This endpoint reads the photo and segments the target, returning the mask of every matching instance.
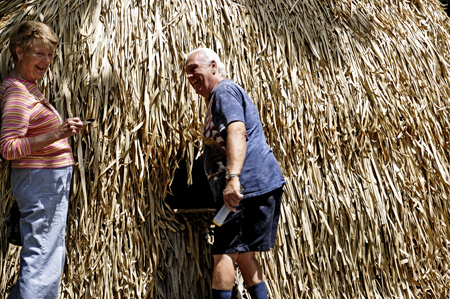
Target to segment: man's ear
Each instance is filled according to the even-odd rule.
[[[215,74],[217,70],[217,65],[216,61],[213,60],[211,63],[212,70],[213,74]]]

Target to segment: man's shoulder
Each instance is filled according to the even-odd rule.
[[[233,81],[230,79],[224,79],[219,83],[213,91],[214,94],[217,95],[227,94],[231,94],[235,96],[244,96],[246,93],[242,87],[237,83]]]

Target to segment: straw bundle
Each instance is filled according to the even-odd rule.
[[[67,236],[67,260],[62,283],[61,298],[201,298],[209,296],[211,262],[206,230],[212,215],[178,216],[164,203],[179,162],[186,161],[189,171],[195,157],[194,148],[201,150],[200,138],[205,106],[188,85],[183,70],[187,53],[200,46],[214,48],[222,58],[232,79],[244,86],[258,107],[268,141],[280,163],[287,182],[276,249],[261,256],[271,298],[449,298],[449,148],[449,102],[450,22],[438,1],[316,1],[264,0],[238,1],[216,0],[182,1],[74,1],[39,0],[30,2],[10,1],[0,4],[0,15],[4,24],[0,30],[1,73],[4,77],[11,65],[6,40],[12,25],[26,19],[38,19],[52,26],[62,41],[51,69],[41,87],[63,116],[95,117],[97,121],[71,141],[77,163],[73,181]],[[0,295],[8,292],[18,268],[18,249],[5,243],[4,232],[0,229]],[[1,199],[0,204],[1,218],[13,199],[9,187],[8,163],[2,160],[0,167]]]

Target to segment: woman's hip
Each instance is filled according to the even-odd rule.
[[[12,169],[11,174],[11,185],[14,196],[20,206],[20,202],[34,198],[45,197],[58,197],[66,195],[70,192],[70,188],[72,176],[73,166],[68,166],[60,168],[24,169]]]

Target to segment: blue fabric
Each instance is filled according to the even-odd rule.
[[[283,177],[277,161],[271,149],[267,143],[259,117],[257,109],[253,102],[243,88],[229,79],[224,79],[213,89],[207,102],[213,101],[211,110],[214,124],[226,144],[226,127],[233,122],[239,121],[244,123],[247,131],[247,151],[243,167],[241,171],[240,182],[244,190],[243,192],[244,198],[252,197],[264,194],[274,190],[284,185],[285,181]],[[223,190],[225,183],[224,175],[226,170],[226,153],[220,150],[221,146],[210,140],[204,143],[204,163],[205,171],[209,179],[211,188],[219,207],[223,204]]]
[[[230,212],[224,223],[221,227],[216,226],[214,232],[214,243],[212,247],[212,253],[213,255],[237,252],[255,252],[268,251],[274,247],[279,219],[283,190],[279,188],[268,193],[241,201],[240,205],[236,207],[236,213]]]
[[[222,290],[212,289],[212,299],[230,299],[232,294],[232,290]]]
[[[252,299],[268,299],[267,291],[266,287],[265,282],[261,282],[261,283],[254,285],[248,288],[247,289]]]
[[[7,299],[25,298],[42,299],[58,299],[60,281],[65,259],[65,234],[68,205],[73,166],[53,169],[12,169],[11,178],[12,190],[21,212],[20,224],[22,243],[22,249],[20,255],[20,266],[18,280]]]

